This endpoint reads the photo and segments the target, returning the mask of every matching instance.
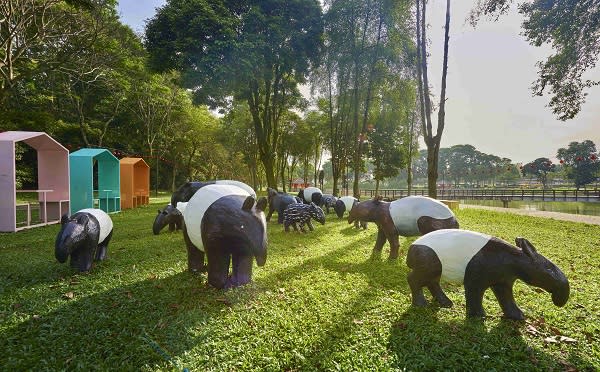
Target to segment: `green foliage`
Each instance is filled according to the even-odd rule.
[[[231,96],[248,104],[252,117],[259,153],[269,186],[276,187],[275,170],[280,135],[279,120],[288,109],[299,106],[303,103],[296,85],[305,81],[310,66],[318,63],[321,47],[321,8],[316,0],[298,0],[290,1],[276,0],[247,2],[194,0],[190,1],[172,0],[159,10],[155,17],[148,23],[146,31],[147,47],[151,57],[152,65],[160,71],[174,69],[181,70],[185,86],[193,90],[197,101],[206,103],[212,106],[225,106]]]
[[[592,140],[586,140],[581,143],[574,141],[569,144],[568,148],[560,148],[557,152],[557,157],[562,160],[568,178],[574,181],[577,188],[593,182],[599,177],[600,165],[600,161],[599,156],[596,151],[596,147]]]
[[[438,172],[446,182],[452,181],[457,185],[461,183],[471,183],[490,182],[493,184],[497,181],[511,181],[519,178],[519,171],[516,165],[511,163],[511,160],[507,158],[501,158],[495,155],[479,152],[473,145],[455,145],[448,148],[441,148],[439,152]],[[418,157],[413,164],[415,176],[421,178],[427,178],[427,150],[421,150]]]
[[[524,176],[529,174],[535,176],[542,184],[545,189],[547,186],[547,182],[548,172],[556,172],[556,165],[551,162],[549,158],[538,158],[533,161],[522,166],[521,172]]]
[[[192,275],[186,271],[186,253],[181,232],[151,235],[150,229],[157,207],[167,203],[167,196],[148,206],[111,215],[115,228],[107,260],[95,264],[90,274],[79,274],[53,260],[53,247],[58,225],[0,236],[0,364],[6,370],[179,370],[236,371],[265,370],[507,370],[596,370],[600,368],[600,310],[597,300],[600,294],[594,279],[600,275],[596,239],[600,234],[599,226],[468,209],[457,211],[462,227],[513,241],[516,236],[524,236],[564,271],[571,284],[571,298],[564,308],[554,308],[549,295],[517,281],[514,296],[528,318],[525,322],[505,321],[491,290],[486,293],[483,303],[489,317],[483,321],[465,321],[465,300],[462,286],[444,284],[444,289],[455,305],[450,309],[411,307],[404,258],[389,263],[385,246],[382,258],[371,254],[377,230],[356,231],[344,221],[328,215],[328,222],[309,234],[284,233],[280,224],[268,223],[269,255],[266,266],[254,269],[254,283],[234,290],[218,291],[206,285],[206,275]],[[404,256],[412,239],[400,239]],[[576,342],[558,341],[562,335]]]
[[[548,90],[552,96],[549,105],[560,120],[572,119],[578,114],[585,100],[589,88],[600,83],[583,77],[585,73],[595,67],[600,53],[600,46],[597,41],[600,33],[600,7],[597,1],[589,1],[536,0],[531,2],[520,2],[519,9],[525,18],[523,24],[524,34],[532,45],[539,46],[549,43],[555,52],[544,61],[539,63],[538,79],[533,84],[534,95],[543,95]],[[471,17],[473,25],[481,15],[497,16],[507,11],[513,0],[480,0]]]

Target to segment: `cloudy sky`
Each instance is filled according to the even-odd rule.
[[[569,142],[590,139],[600,148],[600,86],[589,90],[588,100],[576,118],[566,122],[557,121],[547,106],[550,97],[532,97],[530,87],[536,76],[536,63],[550,53],[550,47],[537,48],[529,45],[520,34],[521,16],[515,11],[501,18],[499,22],[482,21],[475,30],[465,20],[473,1],[452,1],[451,18],[448,79],[445,131],[442,138],[442,147],[458,144],[473,144],[479,151],[509,158],[516,162],[528,162],[539,157],[554,158],[558,148],[567,146]],[[445,0],[430,0],[429,14],[430,28],[428,32],[431,40],[430,80],[434,88],[433,92],[439,95],[441,69]],[[122,21],[138,32],[143,32],[145,20],[153,16],[156,8],[164,4],[165,0],[120,0],[119,9]],[[600,81],[600,70],[596,69],[588,75]]]

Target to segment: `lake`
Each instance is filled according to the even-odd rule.
[[[559,202],[537,201],[510,201],[507,207],[512,208],[545,211],[560,212],[564,213],[600,216],[600,202]],[[502,201],[498,200],[460,200],[460,204],[468,204],[498,207],[503,207]]]

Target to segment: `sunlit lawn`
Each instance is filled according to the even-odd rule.
[[[89,274],[80,275],[54,260],[53,251],[58,225],[0,235],[0,370],[163,370],[178,369],[223,371],[234,370],[455,370],[567,370],[571,368],[594,370],[600,369],[600,257],[600,227],[477,210],[461,210],[458,214],[462,227],[495,235],[513,242],[515,236],[526,236],[541,252],[563,269],[571,284],[571,298],[564,308],[553,307],[549,294],[518,282],[515,297],[528,318],[527,322],[502,321],[500,308],[489,290],[483,303],[489,315],[485,321],[465,321],[465,304],[462,286],[443,286],[455,305],[453,309],[411,309],[404,258],[409,241],[403,240],[403,257],[394,263],[387,260],[388,245],[380,257],[370,257],[376,231],[374,224],[366,231],[356,231],[330,213],[326,226],[317,225],[313,234],[286,233],[274,222],[269,223],[269,255],[266,266],[254,270],[254,284],[225,292],[207,287],[205,275],[193,276],[186,271],[186,255],[181,232],[152,236],[151,227],[156,210],[168,200],[163,197],[160,203],[112,215],[115,226],[107,260],[96,265]]]

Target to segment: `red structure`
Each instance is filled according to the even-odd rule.
[[[310,182],[304,182],[304,179],[300,178],[296,178],[290,182],[290,189],[292,190],[299,191],[299,189],[303,189],[308,187],[312,185],[311,184]]]
[[[69,212],[70,195],[69,186],[69,153],[67,149],[43,132],[6,131],[0,134],[0,232],[15,232],[23,229],[60,222],[61,215]],[[23,142],[37,151],[37,170],[38,180],[37,189],[31,190],[16,190],[16,159],[15,148],[17,142]],[[37,202],[23,201],[17,203],[17,193],[37,193]],[[39,209],[39,221],[32,221],[32,209]],[[20,216],[24,214],[24,221],[17,223],[17,208]]]

